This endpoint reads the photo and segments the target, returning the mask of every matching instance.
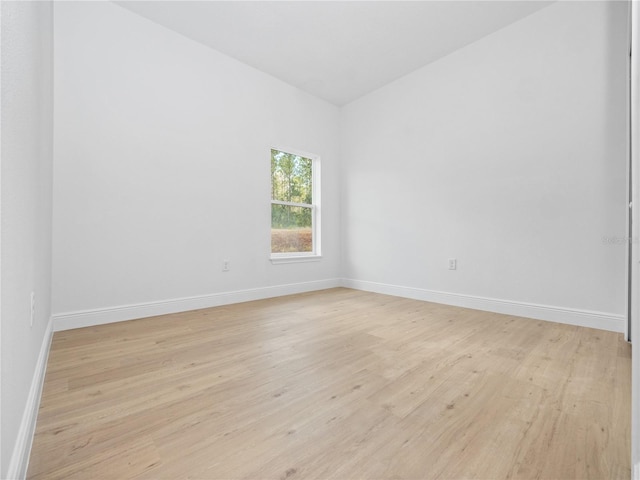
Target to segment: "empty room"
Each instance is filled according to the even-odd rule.
[[[640,359],[631,351],[640,331],[639,183],[638,8],[632,1],[24,1],[1,0],[0,309],[0,479],[640,479]]]

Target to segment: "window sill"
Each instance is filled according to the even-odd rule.
[[[299,255],[297,256],[294,255],[290,256],[271,256],[270,260],[272,264],[284,264],[293,263],[314,262],[322,260],[322,255]]]

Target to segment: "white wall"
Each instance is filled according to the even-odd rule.
[[[627,4],[623,2],[558,2],[346,106],[342,112],[343,210],[345,277],[358,280],[573,310],[608,313],[621,322],[625,312],[626,158],[626,118]],[[458,271],[448,271],[447,258],[458,258]],[[603,244],[603,237],[613,237],[618,244]]]
[[[52,162],[52,4],[44,2],[20,2],[2,1],[1,6],[2,45],[1,50],[1,111],[2,118],[1,163],[1,311],[1,423],[0,478],[7,478],[10,462],[15,450],[27,446],[18,442],[21,433],[23,441],[30,441],[29,432],[21,432],[21,422],[33,412],[25,411],[37,403],[28,404],[32,381],[38,376],[37,365],[42,346],[48,346],[47,327],[50,319],[51,277],[51,198]],[[34,326],[30,326],[30,295],[34,290],[36,298]],[[23,452],[15,452],[17,459]]]
[[[129,318],[206,305],[219,293],[319,281],[340,277],[401,287],[439,293],[435,300],[450,301],[446,294],[504,301],[490,304],[514,313],[570,321],[614,329],[623,328],[625,311],[626,159],[626,5],[622,2],[559,2],[372,93],[341,110],[108,2],[59,2],[55,11],[56,75],[53,309],[57,319],[73,322],[73,317],[92,317],[97,321]],[[323,261],[316,263],[274,266],[269,262],[268,149],[274,145],[309,151],[323,157]],[[458,271],[447,271],[447,258],[458,258]],[[231,260],[232,272],[220,271],[224,259]],[[513,310],[513,306],[530,305],[534,310]]]
[[[340,266],[339,221],[338,108],[141,17],[110,2],[57,2],[55,6],[55,140],[53,309],[56,315],[218,293],[337,278]],[[285,146],[319,155],[322,160],[323,260],[312,263],[276,265],[270,264],[270,146]],[[231,272],[222,273],[222,261],[231,261]]]

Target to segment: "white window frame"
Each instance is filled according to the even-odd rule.
[[[299,156],[308,159],[312,161],[312,204],[308,204],[273,200],[271,197],[272,188],[271,183],[271,175],[269,174],[270,195],[269,216],[269,245],[270,259],[273,264],[278,264],[317,261],[322,258],[321,253],[321,163],[320,156],[299,150],[286,147],[273,146],[269,148],[269,162],[271,162],[271,150],[275,150]],[[312,238],[313,252],[297,252],[275,253],[271,253],[271,205],[275,204],[297,207],[311,208],[312,216]]]

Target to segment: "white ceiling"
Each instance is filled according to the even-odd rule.
[[[307,92],[339,106],[343,105],[485,36],[546,6],[552,2],[532,1],[450,1],[123,1],[115,2],[123,7],[282,80]]]

